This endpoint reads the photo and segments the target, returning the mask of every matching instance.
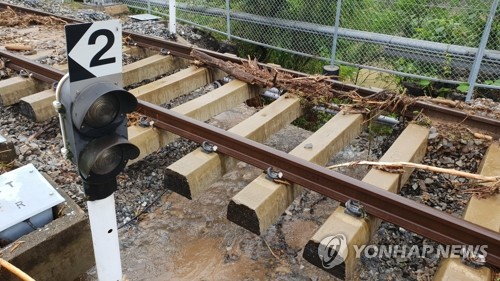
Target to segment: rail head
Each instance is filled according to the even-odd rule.
[[[269,167],[275,167],[281,171],[286,179],[328,197],[341,202],[345,202],[350,199],[358,200],[363,204],[367,212],[372,215],[405,228],[428,238],[447,245],[488,245],[487,262],[495,266],[500,266],[500,248],[496,247],[500,241],[500,233],[487,229],[392,193],[309,162],[242,137],[147,102],[139,101],[138,112],[155,120],[155,126],[199,143],[207,141],[217,146],[219,152],[245,162],[262,169]]]

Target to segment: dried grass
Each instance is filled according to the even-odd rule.
[[[31,25],[64,25],[68,23],[63,20],[56,17],[50,16],[44,16],[29,14],[19,14],[17,13],[9,7],[5,8],[7,9],[0,11],[0,26],[14,27],[15,26],[23,27],[27,27]]]

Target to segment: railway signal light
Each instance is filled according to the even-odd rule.
[[[67,75],[59,82],[55,106],[59,113],[64,142],[66,156],[76,165],[83,182],[85,193],[90,201],[103,199],[112,194],[117,188],[116,176],[123,170],[128,160],[136,158],[139,154],[139,149],[128,141],[127,130],[127,118],[126,114],[135,110],[137,103],[135,96],[122,88],[122,68],[121,27],[118,20],[70,25],[66,25],[66,39],[67,43],[69,76]]]
[[[70,25],[65,26],[68,57],[68,74],[61,79],[56,90],[56,99],[54,105],[59,114],[64,146],[63,154],[75,164],[83,181],[84,190],[88,200],[87,204],[97,271],[99,280],[122,280],[121,263],[114,197],[113,193],[117,188],[116,176],[122,171],[128,160],[138,157],[139,149],[128,141],[127,130],[127,113],[132,112],[137,107],[137,98],[122,88],[122,39],[120,22],[116,20]]]
[[[83,181],[85,193],[91,201],[105,198],[112,194],[117,188],[116,176],[122,171],[128,160],[136,158],[139,154],[139,149],[127,140],[127,119],[126,114],[133,111],[137,105],[137,99],[130,93],[119,87],[112,82],[101,79],[88,79],[78,83],[78,90],[72,91],[70,83],[66,79],[61,82],[60,107],[61,123],[65,137],[66,156],[77,166]]]

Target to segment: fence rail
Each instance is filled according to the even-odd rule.
[[[236,39],[275,49],[322,60],[326,62],[375,70],[395,74],[409,81],[427,80],[461,85],[462,90],[467,90],[469,100],[475,87],[500,90],[500,20],[498,0],[336,0],[301,1],[281,0],[195,0],[171,1],[175,2],[176,20],[226,35],[228,39]],[[164,16],[169,17],[169,0],[121,0],[131,7]]]

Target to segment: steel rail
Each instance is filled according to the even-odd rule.
[[[6,51],[0,50],[0,57],[4,57],[6,59],[5,66],[14,70],[21,71],[23,70],[28,72],[28,75],[35,78],[48,83],[56,82],[60,80],[65,73],[61,71],[51,67],[28,59],[22,56],[19,56]]]
[[[138,111],[156,120],[155,126],[200,143],[207,140],[217,145],[220,152],[263,169],[272,166],[281,170],[287,179],[338,201],[345,202],[350,199],[360,200],[370,214],[400,226],[441,243],[449,245],[488,245],[487,262],[500,268],[500,234],[465,221],[378,188],[292,156],[238,136],[140,100]],[[483,127],[497,136],[500,121],[478,116],[470,116],[463,112],[419,101],[413,107],[423,110],[426,114],[446,119],[460,120],[474,127]],[[7,67],[19,70],[24,69],[33,74],[35,78],[57,81],[63,76],[63,72],[22,58],[12,54],[0,51],[0,56],[7,58]],[[194,47],[124,31],[124,35],[145,46],[168,49],[173,54],[187,58]],[[376,91],[334,81],[336,87],[345,87],[344,90],[360,90],[362,94],[372,94]],[[201,50],[208,54],[229,61],[240,62],[241,59],[206,50]],[[27,12],[53,16],[47,13],[19,7]],[[301,77],[307,74],[286,70],[291,73]],[[69,18],[67,22],[81,22]],[[8,5],[0,2],[0,8]]]
[[[434,119],[440,119],[447,122],[452,122],[459,123],[482,130],[496,138],[500,138],[500,120],[475,115],[471,115],[462,111],[449,108],[422,101],[417,101],[405,111],[406,115],[411,117],[413,111],[420,111],[424,114]],[[124,31],[123,36],[129,38],[139,46],[166,50],[174,55],[188,59],[191,59],[190,53],[195,48],[209,55],[226,61],[230,61],[236,63],[241,63],[244,59],[212,51],[198,48],[194,46],[187,46],[176,42],[168,41],[158,37],[152,37],[145,35]],[[330,80],[334,88],[341,91],[356,91],[360,94],[365,96],[374,94],[380,91],[354,85],[346,84],[334,80]],[[49,13],[0,2],[0,9],[4,9],[8,6],[16,11],[54,17],[55,15]],[[286,72],[298,77],[303,77],[309,75],[307,74],[278,67],[278,71]],[[82,21],[62,16],[55,16],[70,23],[82,23]],[[22,68],[29,68],[27,64],[23,62],[17,69]],[[259,63],[263,67],[269,67],[267,64]],[[1,51],[0,56],[8,56]],[[31,71],[35,76],[36,71]],[[16,67],[11,63],[12,68]],[[402,108],[397,110],[403,110]]]
[[[359,200],[366,210],[370,214],[441,243],[448,245],[488,245],[487,262],[495,266],[500,266],[500,233],[487,229],[408,199],[317,165],[234,134],[144,101],[139,101],[138,112],[148,116],[154,120],[154,126],[199,143],[206,141],[218,146],[218,152],[228,155],[262,169],[274,167],[282,172],[285,179],[298,184],[335,200],[345,202],[350,199]]]
[[[404,113],[409,117],[413,117],[413,111],[420,111],[424,114],[435,120],[441,120],[447,122],[460,123],[486,132],[490,135],[496,138],[500,138],[500,120],[474,115],[470,115],[466,112],[450,108],[447,108],[430,103],[421,101],[417,101],[414,105],[410,106]],[[6,66],[19,71],[24,70],[28,71],[33,77],[49,83],[55,82],[60,80],[64,74],[62,71],[52,68],[5,51],[0,50],[0,57],[5,57],[7,60]],[[172,51],[172,53],[182,53],[181,47],[187,47],[182,45],[178,44],[174,46],[178,49]],[[144,45],[155,44],[156,39],[154,38],[149,41],[145,41]],[[298,75],[302,75],[302,73],[295,73]],[[141,37],[148,38],[141,35]],[[187,57],[183,55],[181,57]]]

